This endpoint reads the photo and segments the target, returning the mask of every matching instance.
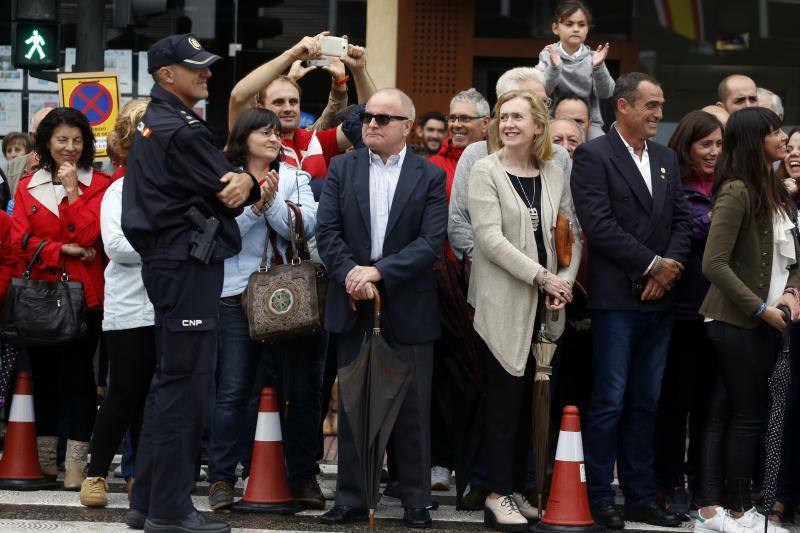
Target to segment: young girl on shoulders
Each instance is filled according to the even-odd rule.
[[[589,139],[603,135],[603,123],[598,100],[611,97],[615,84],[605,64],[605,60],[609,50],[609,43],[602,44],[594,51],[584,44],[591,24],[591,14],[582,1],[567,0],[560,3],[556,9],[552,26],[553,33],[558,36],[559,42],[546,47],[539,53],[539,62],[536,67],[544,73],[546,81],[546,92],[556,104],[562,95],[574,94],[588,101],[592,124],[589,134]]]

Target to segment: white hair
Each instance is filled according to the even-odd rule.
[[[783,116],[784,112],[784,109],[781,98],[771,90],[761,87],[757,87],[757,97],[767,96],[771,96],[771,103],[769,108],[775,113],[780,116]]]
[[[499,78],[496,84],[496,94],[497,98],[506,93],[518,89],[519,84],[532,80],[545,87],[546,81],[543,73],[535,68],[531,67],[516,67],[504,72]]]
[[[465,90],[458,93],[451,99],[450,104],[451,109],[456,102],[466,102],[474,104],[476,114],[480,116],[490,116],[490,107],[488,102],[482,94],[474,88]]]
[[[372,96],[383,93],[393,95],[400,101],[401,107],[409,120],[415,120],[416,114],[415,107],[410,97],[400,89],[394,88],[384,88],[375,92]]]

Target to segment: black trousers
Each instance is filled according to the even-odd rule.
[[[780,333],[762,323],[752,330],[717,321],[706,323],[706,332],[712,346],[718,373],[714,376],[709,399],[708,416],[704,431],[700,465],[701,480],[699,504],[703,506],[717,505],[721,501],[723,482],[723,471],[727,474],[728,500],[729,508],[735,511],[745,511],[752,507],[750,490],[756,451],[766,415],[769,397],[768,378],[773,368],[780,344]],[[724,449],[724,471],[722,466]]]
[[[455,400],[449,381],[452,379],[445,366],[444,359],[454,357],[448,350],[442,341],[435,343],[435,351],[433,365],[431,411],[431,466],[440,466],[453,471],[454,467],[452,433],[453,426],[452,421],[453,414],[451,410]]]
[[[707,377],[714,374],[714,360],[702,320],[675,320],[662,385],[662,389],[655,432],[655,460],[654,469],[658,486],[665,491],[683,485],[687,475],[696,492],[696,471],[700,461],[699,456],[702,432],[706,422],[708,401]],[[684,460],[687,455],[686,441],[687,435],[687,416],[689,428],[688,460],[684,465]]]
[[[523,492],[528,471],[528,461],[532,440],[532,394],[534,373],[536,364],[534,356],[529,356],[524,376],[520,377],[512,376],[500,364],[492,353],[487,350],[485,362],[486,381],[488,394],[485,427],[484,444],[488,464],[487,489],[502,495],[509,495],[513,492]]]
[[[191,493],[194,487],[200,443],[208,412],[213,363],[217,347],[217,321],[223,278],[223,263],[204,265],[190,260],[182,262],[172,261],[145,262],[142,271],[143,282],[156,314],[155,337],[156,369],[146,401],[144,421],[136,462],[135,479],[130,506],[151,518],[160,519],[179,519],[193,512]]]
[[[105,398],[97,414],[90,446],[91,458],[88,470],[88,477],[100,476],[105,477],[115,453],[129,426],[134,454],[138,448],[145,402],[155,368],[155,353],[154,326],[123,330],[105,331],[104,335],[109,354],[110,372],[109,387]]]
[[[38,436],[59,436],[59,418],[62,411],[62,399],[66,398],[68,402],[69,422],[68,438],[82,442],[88,442],[91,436],[96,412],[97,393],[93,369],[94,356],[97,349],[100,333],[101,311],[91,309],[87,314],[86,321],[88,328],[86,336],[77,341],[57,346],[43,347],[31,347],[27,348],[32,373],[34,389],[34,406],[37,432]]]

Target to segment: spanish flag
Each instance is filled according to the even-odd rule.
[[[654,0],[659,19],[661,25],[689,39],[697,41],[705,41],[702,0]]]

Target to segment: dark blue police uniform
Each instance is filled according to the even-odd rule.
[[[207,412],[214,357],[217,345],[216,321],[223,280],[223,260],[238,253],[241,247],[239,231],[234,219],[243,209],[226,207],[215,197],[224,187],[219,178],[234,169],[212,143],[211,133],[205,122],[198,117],[173,94],[156,84],[151,92],[151,101],[137,129],[127,163],[122,205],[122,230],[143,261],[142,276],[147,293],[155,308],[157,366],[148,397],[136,464],[135,482],[131,498],[131,509],[157,520],[178,520],[194,512],[191,497],[196,475],[196,461]],[[187,41],[200,52],[184,60],[188,54],[176,47],[190,36],[172,36],[153,45],[148,55],[150,71],[171,64],[184,64],[192,68],[204,68],[219,58],[200,49],[197,41]],[[207,265],[191,257],[190,236],[198,228],[184,217],[193,206],[205,217],[215,217],[220,222],[213,255]],[[255,184],[247,203],[258,201],[260,190]],[[159,56],[165,46],[168,51]]]

